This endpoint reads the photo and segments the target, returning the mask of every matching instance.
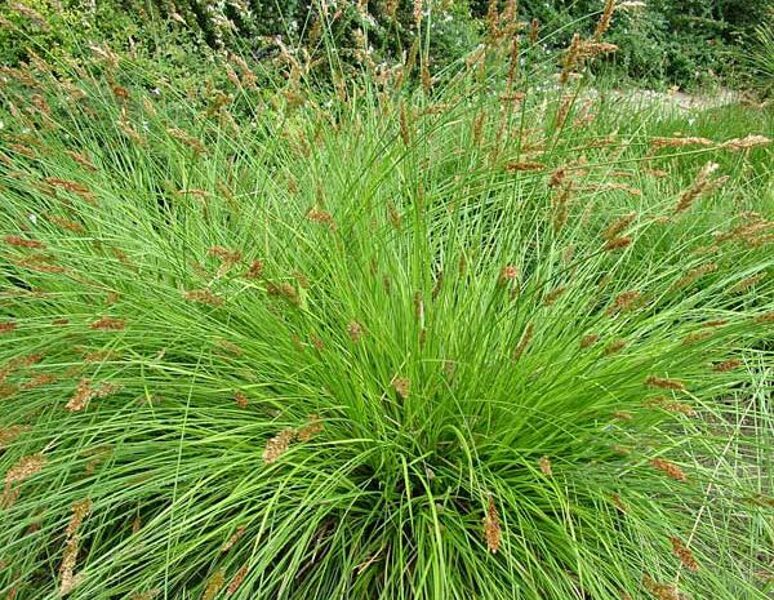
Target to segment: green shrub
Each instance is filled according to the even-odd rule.
[[[95,2],[92,9],[85,0],[71,0],[64,2],[57,0],[27,0],[23,2],[9,2],[0,7],[0,54],[3,64],[14,65],[29,58],[28,49],[36,47],[54,55],[70,56],[81,51],[87,44],[97,44],[109,40],[122,47],[129,47],[130,43],[150,34],[150,30],[139,25],[138,19],[123,11],[118,2]]]
[[[288,47],[304,48],[308,53],[322,52],[324,38],[341,50],[339,57],[350,62],[360,53],[359,45],[365,40],[376,63],[393,60],[421,42],[432,74],[437,74],[466,55],[484,39],[489,0],[436,0],[420,3],[427,15],[421,41],[414,23],[414,0],[328,3],[305,0],[278,2],[271,0],[155,0],[151,2],[110,0],[92,5],[86,0],[23,0],[43,18],[22,15],[30,11],[13,2],[0,7],[0,14],[9,24],[0,30],[0,58],[13,65],[27,58],[26,48],[31,44],[46,48],[57,47],[70,54],[89,44],[106,42],[124,50],[132,47],[160,58],[181,45],[193,53],[202,53],[204,45],[218,52],[235,52],[258,60],[277,55],[274,39],[280,35]],[[738,0],[710,3],[699,0],[651,0],[642,8],[623,1],[614,16],[607,40],[620,46],[617,54],[606,59],[607,68],[616,74],[650,86],[673,84],[691,88],[719,80],[743,82],[739,74],[749,68],[743,56],[748,54],[755,26],[767,20],[766,3],[751,3]],[[541,45],[553,53],[567,47],[575,31],[590,32],[604,6],[604,0],[525,0],[519,3],[519,17],[527,24],[534,19],[541,24]],[[501,14],[507,11],[508,1],[494,2]],[[325,18],[329,26],[321,28]],[[189,60],[192,69],[197,61]]]
[[[770,24],[761,24],[756,29],[756,37],[746,58],[752,68],[752,80],[751,85],[755,88],[760,90],[764,95],[769,96],[774,92],[774,27]],[[774,18],[774,11],[772,15]]]

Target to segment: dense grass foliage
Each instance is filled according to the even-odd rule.
[[[332,94],[307,85],[308,63],[287,51],[288,80],[270,93],[257,91],[248,64],[217,65],[233,74],[221,88],[186,96],[177,86],[104,49],[89,64],[50,64],[40,57],[22,70],[7,70],[2,93],[0,307],[0,471],[3,475],[0,591],[17,599],[282,598],[486,599],[765,598],[771,586],[766,554],[772,543],[770,469],[774,235],[770,143],[772,114],[738,106],[690,118],[593,92],[570,73],[598,42],[576,42],[563,87],[535,86],[531,66],[499,59],[511,51],[506,41],[416,90],[403,85],[399,68],[341,80]]]

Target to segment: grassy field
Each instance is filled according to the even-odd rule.
[[[0,468],[4,476],[0,533],[0,594],[19,599],[461,599],[765,599],[772,592],[772,339],[774,335],[774,200],[771,107],[734,105],[699,112],[632,104],[604,91],[592,94],[582,64],[605,49],[600,37],[575,41],[552,79],[504,35],[433,79],[425,72],[421,50],[389,68],[368,63],[345,73],[331,50],[332,84],[313,80],[303,56],[281,48],[279,76],[235,58],[212,66],[223,81],[189,91],[102,47],[89,62],[49,64],[43,57],[3,73],[0,160]]]

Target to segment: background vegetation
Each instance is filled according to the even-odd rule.
[[[286,46],[302,46],[313,53],[320,48],[321,35],[330,35],[340,50],[356,50],[364,35],[376,61],[394,59],[410,49],[416,37],[415,6],[427,13],[429,21],[429,65],[433,73],[465,55],[486,38],[488,15],[506,12],[515,4],[523,28],[540,27],[540,48],[548,54],[566,46],[575,31],[588,31],[602,6],[594,0],[522,0],[516,3],[505,0],[436,0],[416,3],[411,0],[348,1],[266,0],[21,0],[0,6],[0,18],[15,26],[0,29],[0,59],[10,65],[26,58],[25,48],[33,41],[69,54],[91,43],[107,42],[117,49],[148,52],[158,56],[177,55],[181,59],[201,52],[203,46],[259,59],[276,53],[274,38],[281,35]],[[597,67],[619,80],[624,77],[643,85],[693,88],[709,84],[760,85],[761,74],[752,64],[768,53],[755,29],[772,18],[772,4],[763,0],[650,0],[646,2],[622,1],[608,32],[608,41],[619,46],[618,52],[597,63]],[[192,59],[186,68],[198,69],[198,61]],[[762,87],[766,90],[771,73],[762,73],[767,80]]]

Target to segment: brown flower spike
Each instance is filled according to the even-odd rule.
[[[96,396],[96,391],[92,388],[91,383],[88,379],[81,379],[74,394],[70,399],[66,405],[66,409],[72,412],[79,412],[86,408],[88,402]]]
[[[683,566],[691,571],[695,572],[699,570],[699,566],[690,549],[677,537],[671,537],[670,540],[673,552],[679,559]]]
[[[266,442],[265,448],[262,456],[264,464],[271,464],[275,462],[284,454],[289,450],[290,446],[296,435],[295,430],[289,428],[284,430]]]
[[[297,432],[297,437],[300,442],[307,442],[324,430],[324,426],[319,416],[315,414],[311,414],[308,418],[307,424],[299,429]]]
[[[394,389],[399,396],[404,400],[408,398],[410,391],[410,379],[403,377],[396,377],[392,380],[391,384]]]
[[[678,380],[666,378],[661,378],[654,376],[649,376],[646,380],[646,385],[657,388],[674,390],[677,391],[685,391],[686,389],[684,383]]]
[[[484,534],[488,550],[493,554],[497,553],[500,547],[502,535],[499,516],[494,499],[491,495],[488,501],[487,511],[484,520]]]
[[[357,343],[361,338],[363,334],[363,329],[361,325],[356,321],[351,321],[347,327],[347,331],[349,336],[353,342]]]
[[[650,461],[651,466],[661,471],[674,480],[683,482],[687,481],[687,477],[683,470],[678,466],[670,461],[661,458],[657,458]]]
[[[94,330],[113,331],[119,331],[125,329],[126,325],[126,320],[107,316],[104,316],[90,324],[90,328]]]
[[[643,585],[650,594],[657,600],[682,600],[683,597],[674,584],[667,584],[656,582],[651,576],[647,575],[643,578]]]

